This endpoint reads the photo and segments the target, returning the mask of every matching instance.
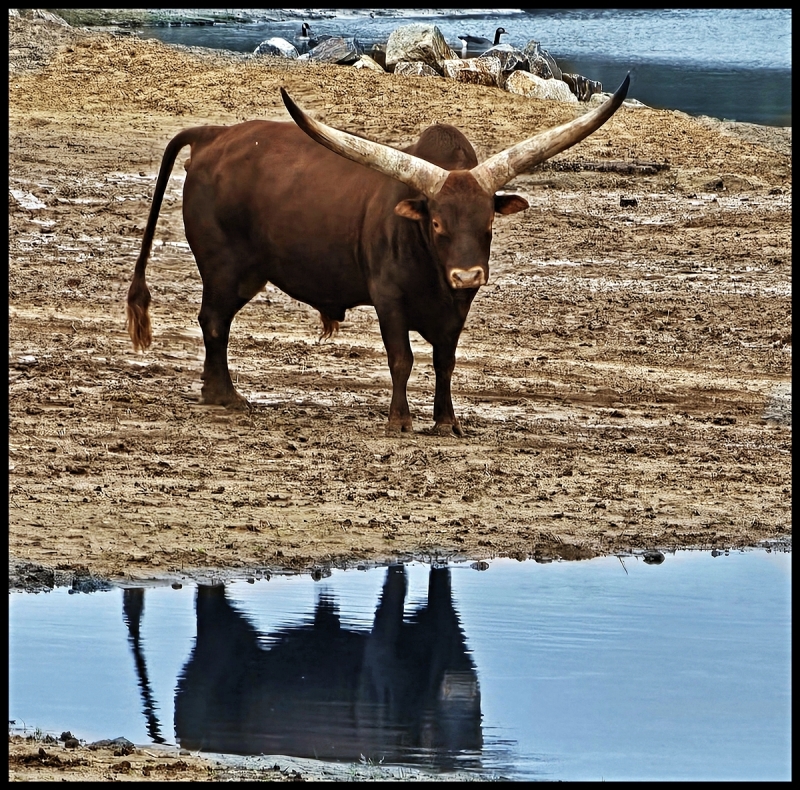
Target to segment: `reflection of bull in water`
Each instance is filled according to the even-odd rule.
[[[164,743],[165,740],[160,731],[160,725],[156,712],[157,707],[154,701],[141,642],[141,635],[140,628],[144,610],[144,588],[132,588],[123,590],[123,618],[128,628],[129,640],[134,657],[142,698],[148,733],[154,743]]]
[[[290,627],[269,636],[268,645],[245,617],[230,605],[223,586],[198,586],[196,603],[197,641],[178,684],[175,706],[176,737],[183,748],[239,754],[278,754],[325,759],[411,761],[421,760],[446,768],[459,752],[480,750],[482,744],[479,684],[452,601],[449,569],[430,569],[427,605],[420,607],[408,621],[402,620],[407,587],[404,567],[400,565],[387,568],[387,575],[371,633],[343,629],[332,600],[321,596],[312,623]]]

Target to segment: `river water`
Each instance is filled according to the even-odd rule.
[[[681,110],[690,114],[776,126],[791,126],[791,10],[787,8],[684,8],[680,9],[542,9],[460,12],[445,11],[417,12],[409,10],[369,17],[369,10],[349,13],[345,9],[332,18],[307,17],[315,35],[355,35],[366,51],[375,43],[385,43],[395,27],[416,22],[435,23],[456,52],[461,50],[459,35],[471,34],[491,38],[499,25],[507,31],[501,41],[521,47],[534,38],[555,57],[562,70],[600,81],[606,91],[613,91],[631,70],[632,82],[629,95],[652,107]],[[281,21],[262,21],[249,24],[143,28],[138,34],[171,43],[218,48],[251,53],[261,41],[276,35],[291,41],[299,31],[302,18]],[[253,18],[258,18],[258,10],[247,10]]]
[[[690,551],[552,563],[498,559],[486,564],[408,564],[384,568],[333,570],[327,577],[262,575],[221,586],[193,582],[73,594],[64,587],[45,594],[9,594],[9,729],[60,733],[66,728],[85,741],[122,736],[138,744],[171,743],[193,750],[240,754],[280,754],[338,761],[414,765],[441,771],[460,769],[513,780],[640,780],[783,781],[791,778],[791,553],[762,549],[724,552]]]

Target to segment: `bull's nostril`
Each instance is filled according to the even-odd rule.
[[[452,288],[476,288],[486,284],[486,278],[485,273],[481,267],[475,267],[469,270],[459,269],[453,270],[450,275]]]

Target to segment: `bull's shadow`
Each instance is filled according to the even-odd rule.
[[[197,641],[179,680],[175,700],[175,736],[182,747],[194,750],[240,754],[281,754],[330,760],[423,763],[438,768],[475,765],[482,743],[480,696],[477,675],[453,604],[449,568],[430,569],[427,601],[406,621],[403,616],[408,581],[403,565],[389,566],[371,632],[343,628],[334,601],[321,595],[312,622],[288,627],[269,635],[260,634],[229,602],[224,586],[198,586],[196,597]]]

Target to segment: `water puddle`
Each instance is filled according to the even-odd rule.
[[[60,587],[46,594],[10,593],[10,727],[59,734],[66,728],[85,741],[123,736],[137,744],[170,743],[192,750],[238,754],[279,754],[335,761],[412,765],[444,771],[465,770],[516,780],[788,780],[791,776],[791,558],[789,552],[760,549],[740,552],[680,552],[552,563],[506,560],[439,567],[417,563],[309,576],[275,575],[220,584],[176,583],[82,593]]]

